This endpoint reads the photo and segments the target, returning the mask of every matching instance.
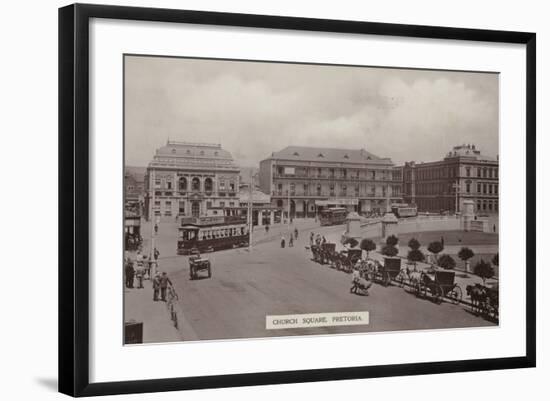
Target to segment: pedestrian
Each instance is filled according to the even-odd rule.
[[[314,234],[312,231],[310,234],[310,246],[313,246],[314,240]]]
[[[157,261],[159,257],[160,253],[156,247],[154,249],[154,257],[155,261]]]
[[[315,241],[317,245],[320,245],[321,243],[321,235],[319,234],[317,234]]]
[[[298,233],[299,233],[297,228],[295,228],[294,233],[295,239],[298,239]]]
[[[168,276],[166,272],[162,272],[162,274],[160,278],[160,282],[161,300],[166,303],[166,290],[168,286],[168,285],[172,286],[172,283]]]
[[[143,281],[145,270],[144,266],[143,265],[140,267],[138,266],[137,270],[136,268],[136,273],[135,275],[138,281],[138,287],[136,287],[140,289],[144,288],[143,285]]]
[[[158,273],[156,273],[154,277],[152,282],[153,290],[153,299],[154,301],[158,301],[158,298],[160,286],[160,277]]]
[[[289,243],[289,247],[293,247],[293,236],[294,235],[290,234]]]
[[[265,228],[265,233],[268,234],[269,230],[269,225],[266,225]]]
[[[283,235],[281,238],[281,248],[285,248],[285,240]]]
[[[158,235],[158,224],[155,223],[154,230],[156,235],[157,233]]]
[[[493,231],[495,234],[496,230],[496,226],[497,225],[493,224]]]
[[[326,237],[324,236],[322,236],[322,242],[320,243],[324,244],[327,243]]]
[[[125,272],[126,282],[126,287],[129,288],[133,288],[134,275],[135,271],[134,270],[133,264],[134,263],[130,262],[126,264]]]

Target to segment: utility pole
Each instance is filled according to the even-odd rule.
[[[460,190],[459,180],[457,180],[453,187],[455,190],[455,214],[458,214],[459,212],[459,188]]]
[[[249,192],[248,207],[248,212],[249,234],[249,240],[248,249],[250,253],[252,242],[252,232],[253,226],[252,211],[252,207],[253,201],[252,203],[253,187],[253,174],[251,169],[250,174]]]

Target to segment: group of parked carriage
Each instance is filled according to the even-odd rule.
[[[407,265],[402,268],[402,259],[397,257],[384,257],[384,263],[372,259],[362,260],[362,249],[348,249],[337,252],[335,243],[327,243],[312,245],[311,249],[314,261],[321,264],[330,266],[343,272],[350,273],[355,269],[359,270],[361,278],[387,286],[394,284],[408,289],[418,297],[429,298],[439,305],[445,299],[454,304],[459,304],[463,299],[463,292],[461,288],[455,281],[455,271],[432,268],[425,270],[417,270],[416,265]],[[498,287],[487,287],[480,284],[467,287],[467,294],[470,298],[473,312],[478,313],[490,318],[498,319]]]

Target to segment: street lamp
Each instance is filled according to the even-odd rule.
[[[452,187],[455,189],[455,214],[458,214],[459,212],[459,195],[460,189],[459,180],[457,180],[455,184],[454,183]]]

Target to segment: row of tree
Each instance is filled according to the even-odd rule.
[[[435,260],[438,265],[446,269],[453,269],[457,266],[454,258],[447,254],[438,255],[444,250],[444,245],[442,241],[433,241],[428,246],[428,251],[433,254]],[[499,256],[497,252],[489,263],[481,258],[474,267],[474,273],[482,278],[484,282],[488,278],[495,276],[495,270],[493,266],[499,266]],[[425,261],[425,254],[420,250],[421,244],[416,238],[411,238],[408,243],[410,250],[408,251],[407,258],[410,262],[416,263]],[[387,236],[385,245],[381,248],[381,253],[386,256],[392,257],[398,255],[398,250],[397,245],[399,240],[395,235]],[[462,247],[457,256],[464,261],[466,267],[468,260],[475,256],[474,252],[469,247]],[[369,252],[376,250],[376,244],[372,239],[364,238],[360,244],[360,248],[366,251],[368,258]],[[357,245],[357,241],[355,241],[355,246]]]

